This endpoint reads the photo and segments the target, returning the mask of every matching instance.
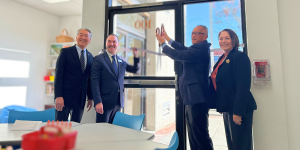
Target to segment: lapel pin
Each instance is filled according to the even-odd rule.
[[[226,63],[230,63],[230,60],[228,59],[227,58]]]

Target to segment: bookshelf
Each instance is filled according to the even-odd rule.
[[[54,104],[54,84],[55,72],[56,62],[59,55],[61,49],[67,47],[72,46],[76,43],[74,42],[67,42],[63,43],[51,43],[49,44],[47,53],[46,58],[45,73],[44,80],[45,84],[44,99],[44,107],[45,109],[50,107],[52,106],[53,108]]]

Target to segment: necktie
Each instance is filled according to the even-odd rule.
[[[85,63],[84,54],[84,50],[82,50],[81,53],[80,59],[82,71],[83,73],[85,69]]]
[[[113,55],[112,58],[112,66],[114,70],[116,75],[118,75],[118,69],[115,59],[115,55]]]

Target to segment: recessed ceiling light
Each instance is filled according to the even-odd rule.
[[[48,3],[58,3],[71,1],[69,0],[42,0]]]

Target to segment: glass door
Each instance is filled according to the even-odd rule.
[[[180,74],[180,69],[176,69],[177,62],[162,54],[162,50],[157,41],[155,36],[157,28],[161,31],[163,26],[170,37],[175,40],[181,37],[175,34],[175,29],[180,29],[180,25],[175,25],[181,20],[176,17],[175,13],[178,8],[178,4],[173,2],[168,2],[168,5],[153,4],[146,7],[140,6],[136,6],[132,8],[121,6],[108,8],[107,22],[109,27],[106,36],[112,33],[117,34],[119,41],[119,45],[117,54],[130,64],[133,64],[133,54],[131,48],[135,47],[138,48],[140,60],[139,66],[140,68],[137,74],[126,73],[125,82],[125,104],[123,110],[124,114],[137,115],[145,114],[145,118],[143,126],[143,131],[152,132],[155,136],[154,141],[168,145],[174,132],[177,131],[181,136],[179,149],[185,149],[185,136],[184,109],[183,104],[177,89],[177,81],[176,76]],[[117,1],[117,5],[123,5],[124,1]]]
[[[174,61],[168,57],[164,56],[155,36],[156,28],[161,30],[162,24],[170,37],[176,41],[187,46],[191,46],[191,33],[194,27],[198,25],[206,25],[209,30],[209,35],[208,42],[212,42],[211,53],[211,65],[212,67],[223,52],[218,45],[218,32],[223,29],[229,28],[237,32],[240,39],[240,50],[247,53],[244,0],[145,0],[107,0],[108,8],[106,14],[106,26],[105,38],[112,33],[117,34],[120,44],[118,55],[123,56],[128,63],[133,63],[132,52],[130,48],[134,47],[139,48],[140,64],[140,71],[136,74],[127,74],[125,78],[126,98],[125,106],[123,112],[134,115],[145,114],[144,131],[149,131],[155,134],[155,141],[168,144],[175,129],[179,136],[179,150],[188,149],[185,119],[185,110],[178,86],[178,78],[182,73],[182,64]],[[222,129],[222,120],[219,115],[215,110],[211,110],[209,122],[210,126],[209,130],[216,149],[227,149],[224,132]]]

